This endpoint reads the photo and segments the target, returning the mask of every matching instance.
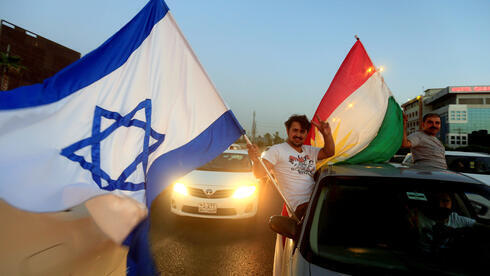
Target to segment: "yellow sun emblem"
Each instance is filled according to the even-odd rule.
[[[352,133],[352,130],[350,131],[343,137],[339,141],[339,135],[340,119],[338,122],[332,135],[334,140],[335,146],[335,155],[329,158],[321,160],[317,164],[317,169],[327,163],[331,163],[332,164],[346,159],[351,156],[346,152],[358,143],[347,144],[349,138]],[[312,138],[310,144],[316,147],[323,147],[324,145],[323,137],[316,127],[311,126],[315,128],[315,133],[314,138]]]

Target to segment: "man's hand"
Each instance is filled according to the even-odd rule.
[[[255,177],[259,179],[266,177],[266,173],[259,160],[260,152],[260,151],[257,145],[253,144],[247,144],[249,158],[251,159],[253,163],[253,167],[252,167]],[[268,168],[269,172],[271,172],[273,168],[272,164],[268,161],[264,159],[262,159],[262,160],[264,164]]]
[[[402,113],[403,117],[403,137],[402,141],[401,148],[409,148],[411,147],[411,143],[407,138],[407,124],[408,118],[406,114],[404,113]]]
[[[312,121],[312,123],[315,127],[319,128],[318,129],[322,134],[325,137],[329,135],[331,135],[331,129],[329,123],[326,121],[322,121],[318,115],[315,115],[319,123],[317,123],[314,121]]]
[[[259,153],[259,149],[257,145],[253,144],[247,144],[249,158],[255,163],[258,161]]]
[[[316,159],[321,160],[335,155],[335,145],[330,126],[328,122],[326,121],[322,121],[318,115],[315,115],[317,120],[318,120],[318,123],[312,121],[312,123],[321,133],[323,137],[324,143],[324,147],[320,150]]]

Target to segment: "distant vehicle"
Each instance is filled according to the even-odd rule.
[[[402,163],[405,157],[405,155],[395,155],[387,162],[394,163],[398,163],[398,164]]]
[[[228,149],[229,150],[240,150],[241,148],[242,147],[238,144],[233,144],[229,146]]]
[[[483,184],[469,177],[447,171],[425,171],[409,168],[396,168],[387,164],[374,164],[370,165],[343,165],[324,167],[317,173],[316,182],[305,218],[299,225],[292,218],[281,216],[272,216],[269,223],[272,230],[279,234],[277,239],[274,260],[274,275],[400,275],[462,275],[481,274],[488,270],[488,261],[490,257],[490,187]],[[453,213],[477,221],[469,227],[458,228],[435,222],[444,219],[444,215],[454,217]],[[452,209],[440,208],[440,195],[447,195],[452,201]],[[282,236],[287,237],[283,244]]]
[[[236,219],[253,217],[257,214],[258,202],[258,182],[253,175],[251,162],[246,150],[226,150],[215,159],[203,166],[193,171],[176,182],[173,187],[173,192],[171,196],[171,212],[177,215],[206,218],[229,219]]]
[[[449,170],[462,173],[466,175],[479,180],[483,182],[488,185],[490,185],[490,155],[483,153],[468,152],[452,151],[446,151],[446,161]],[[402,165],[409,167],[413,165],[413,158],[411,153],[408,153],[403,160]]]

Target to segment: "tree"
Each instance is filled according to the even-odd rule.
[[[261,148],[265,146],[264,144],[264,140],[262,136],[259,135],[256,140],[257,140],[257,146]]]
[[[9,54],[10,50],[10,45],[8,45],[6,53],[0,52],[0,90],[4,91],[8,89],[8,75],[9,71],[19,72],[20,71],[24,69],[25,69],[25,67],[21,65],[21,58],[18,56],[11,55]]]
[[[235,141],[235,143],[242,144],[246,143],[246,141],[243,135],[239,137],[237,141]]]
[[[266,146],[271,145],[272,145],[272,135],[270,133],[266,133],[264,136],[264,140],[265,140],[264,142]]]
[[[278,144],[284,142],[284,138],[283,140],[279,135],[278,131],[276,131],[273,138],[273,144]]]

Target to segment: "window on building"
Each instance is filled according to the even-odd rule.
[[[459,104],[482,104],[484,103],[483,98],[460,98],[459,100]]]
[[[450,120],[455,121],[466,121],[467,119],[467,113],[466,111],[462,111],[456,110],[458,111],[451,111],[450,114]]]
[[[486,98],[486,104],[490,104],[490,98]]]
[[[468,143],[467,134],[448,134],[447,137],[448,144],[451,146],[463,146],[468,145]]]

